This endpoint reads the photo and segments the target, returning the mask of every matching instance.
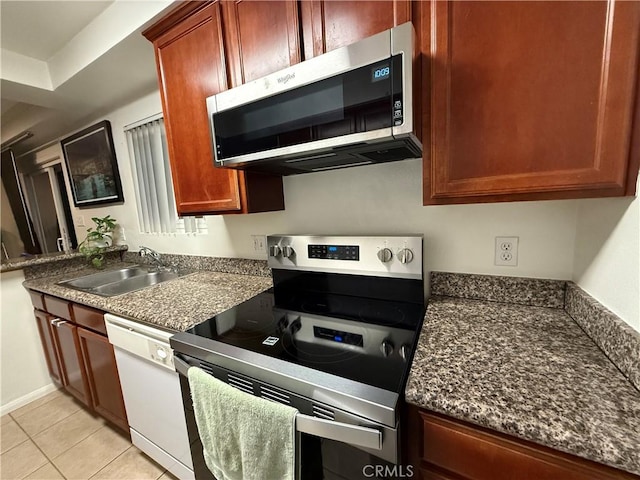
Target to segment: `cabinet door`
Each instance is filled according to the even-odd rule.
[[[60,321],[54,322],[52,330],[54,341],[59,355],[61,370],[65,387],[70,393],[87,406],[91,407],[90,394],[88,388],[87,378],[81,354],[76,326],[67,321]]]
[[[210,213],[249,213],[282,210],[284,206],[282,176],[258,174],[214,167],[211,138],[205,99],[227,88],[227,76],[223,46],[220,6],[218,2],[183,2],[180,7],[143,33],[150,40],[154,42],[173,181],[178,213],[182,215]],[[251,64],[257,69],[255,58]]]
[[[230,86],[234,87],[293,65],[301,61],[298,9],[296,0],[264,1],[236,0],[226,0],[221,3],[223,8],[224,38],[230,76]]]
[[[632,195],[638,170],[638,154],[631,154],[634,109],[637,105],[638,59],[640,35],[640,3],[611,0],[587,2],[502,1],[490,2],[460,1],[433,1],[422,22],[422,52],[431,58],[431,75],[430,130],[425,132],[424,165],[425,204]]]
[[[129,430],[125,408],[113,347],[105,336],[95,333],[83,328],[77,328],[83,360],[86,370],[92,405],[96,412],[114,423],[126,431]]]
[[[59,359],[51,329],[55,327],[51,326],[51,322],[55,317],[49,315],[44,312],[36,310],[34,312],[39,333],[41,340],[47,366],[50,376],[55,385],[62,387],[64,383]]]
[[[435,413],[409,406],[405,418],[408,461],[420,474],[419,478],[433,480],[465,479],[472,480],[549,479],[576,480],[609,480],[638,478],[633,475],[595,462],[470,424]]]
[[[219,3],[211,3],[168,30],[154,41],[167,135],[170,160],[178,213],[182,215],[209,212],[241,211],[238,171],[214,167],[205,99],[227,88]]]
[[[301,13],[304,44],[304,54],[307,59],[349,44],[406,22],[411,21],[411,0],[367,1],[335,1],[311,0],[301,2]]]

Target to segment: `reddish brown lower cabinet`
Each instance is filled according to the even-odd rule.
[[[78,328],[78,334],[82,355],[86,368],[88,384],[91,396],[91,403],[96,412],[118,425],[125,430],[129,429],[113,347],[109,342],[107,337],[82,328]]]
[[[638,479],[637,476],[578,457],[438,414],[410,406],[407,413],[406,438],[409,464],[413,465],[415,471],[422,480],[586,480]]]
[[[102,311],[70,302],[66,300],[30,291],[32,302],[36,308],[34,312],[48,369],[53,382],[59,387],[63,387],[89,409],[105,418],[128,433],[129,429],[113,347],[108,340]],[[49,309],[43,312],[37,307]]]
[[[60,365],[59,359],[51,329],[53,328],[51,322],[56,318],[42,311],[36,310],[34,311],[35,316],[39,333],[41,340],[47,366],[50,376],[55,385],[60,388],[64,385]]]
[[[61,320],[54,320],[52,332],[57,351],[59,352],[60,364],[66,390],[83,403],[88,406],[90,405],[90,394],[88,388],[87,377],[80,351],[77,327],[69,321]]]

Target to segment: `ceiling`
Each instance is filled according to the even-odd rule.
[[[0,45],[5,49],[30,57],[45,61],[50,58],[63,47],[92,20],[106,9],[114,0],[106,1],[3,1],[1,6],[0,29]]]
[[[60,1],[20,1],[0,0],[0,136],[3,143],[25,131],[33,132],[33,136],[13,146],[14,151],[18,154],[37,148],[72,132],[99,116],[157,89],[155,59],[152,45],[139,33],[177,5],[176,0]]]

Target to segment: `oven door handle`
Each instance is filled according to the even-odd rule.
[[[302,414],[297,414],[296,419],[296,430],[300,432],[328,439],[335,440],[356,446],[377,450],[382,450],[382,432],[376,429],[318,418]]]
[[[339,441],[356,446],[377,450],[382,450],[382,432],[376,429],[323,419],[298,413],[296,416],[296,430],[299,432],[312,435],[323,438]],[[176,355],[174,357],[174,364],[177,372],[181,375],[187,377],[187,371],[191,366]]]
[[[192,366],[188,364],[188,363],[181,359],[176,355],[174,355],[173,359],[175,367],[176,372],[181,375],[187,377],[187,372],[190,367]]]

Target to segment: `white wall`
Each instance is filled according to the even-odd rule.
[[[1,300],[0,311],[0,342],[1,350],[0,375],[1,379],[0,398],[0,414],[4,414],[50,391],[55,388],[49,377],[33,311],[28,293],[21,285],[25,279],[22,270],[2,273],[0,277],[1,287],[0,296]]]
[[[250,234],[295,233],[377,234],[396,233],[421,233],[425,235],[426,271],[436,270],[569,279],[573,271],[573,251],[578,201],[523,202],[513,203],[424,207],[422,203],[421,160],[415,160],[288,177],[284,180],[286,211],[244,215],[207,216],[209,234],[202,236],[161,236],[139,234],[132,177],[125,137],[123,133],[124,126],[161,111],[159,92],[154,93],[95,120],[107,119],[111,121],[125,199],[125,204],[92,209],[74,210],[74,218],[81,214],[88,223],[91,216],[111,214],[124,229],[127,244],[133,249],[145,245],[163,252],[220,256],[262,258],[254,250]],[[520,236],[520,257],[518,267],[494,267],[494,236]],[[86,229],[81,227],[77,229],[79,239],[84,238]]]
[[[95,119],[86,125],[105,119],[111,121],[125,199],[125,204],[92,209],[73,209],[74,218],[81,214],[89,227],[91,216],[111,214],[124,229],[127,244],[133,249],[145,245],[163,252],[203,255],[260,258],[253,250],[250,234],[291,233],[378,234],[393,233],[421,233],[425,235],[425,271],[447,271],[567,279],[572,279],[636,328],[640,328],[638,318],[639,204],[628,199],[604,199],[506,203],[426,207],[422,205],[421,160],[414,160],[288,177],[284,179],[286,211],[246,215],[207,216],[209,234],[201,236],[160,236],[139,234],[132,177],[123,126],[161,111],[160,94],[156,91],[122,108]],[[493,264],[494,236],[520,236],[518,267],[497,267]],[[85,237],[86,227],[76,227],[79,240]],[[41,158],[49,158],[54,154],[52,146]]]
[[[208,235],[147,235],[139,233],[132,177],[123,126],[161,112],[160,96],[157,91],[124,107],[88,122],[87,126],[103,119],[111,120],[114,140],[125,200],[124,204],[90,209],[72,209],[79,242],[86,236],[86,227],[77,227],[77,218],[82,215],[87,226],[91,225],[90,217],[111,214],[123,228],[127,238],[119,242],[129,244],[131,249],[146,245],[161,252],[232,257],[265,258],[254,252],[250,235],[278,233],[375,234],[420,233],[425,235],[425,271],[446,271],[563,279],[572,279],[634,327],[639,330],[640,208],[638,200],[608,199],[524,202],[426,207],[422,205],[422,166],[420,160],[415,160],[288,177],[284,180],[286,210],[282,212],[206,217],[209,230]],[[2,274],[2,405],[29,390],[36,390],[49,382],[28,297],[20,285],[19,273]],[[520,236],[518,267],[494,267],[494,236]],[[63,155],[58,144],[20,161],[42,163]],[[31,372],[28,377],[10,369],[13,354],[31,358],[20,372]],[[6,341],[9,332],[23,340]]]
[[[640,332],[640,202],[637,198],[625,199],[594,199],[581,201],[578,210],[575,247],[575,263],[573,279],[578,285]],[[640,191],[640,181],[637,190]]]

